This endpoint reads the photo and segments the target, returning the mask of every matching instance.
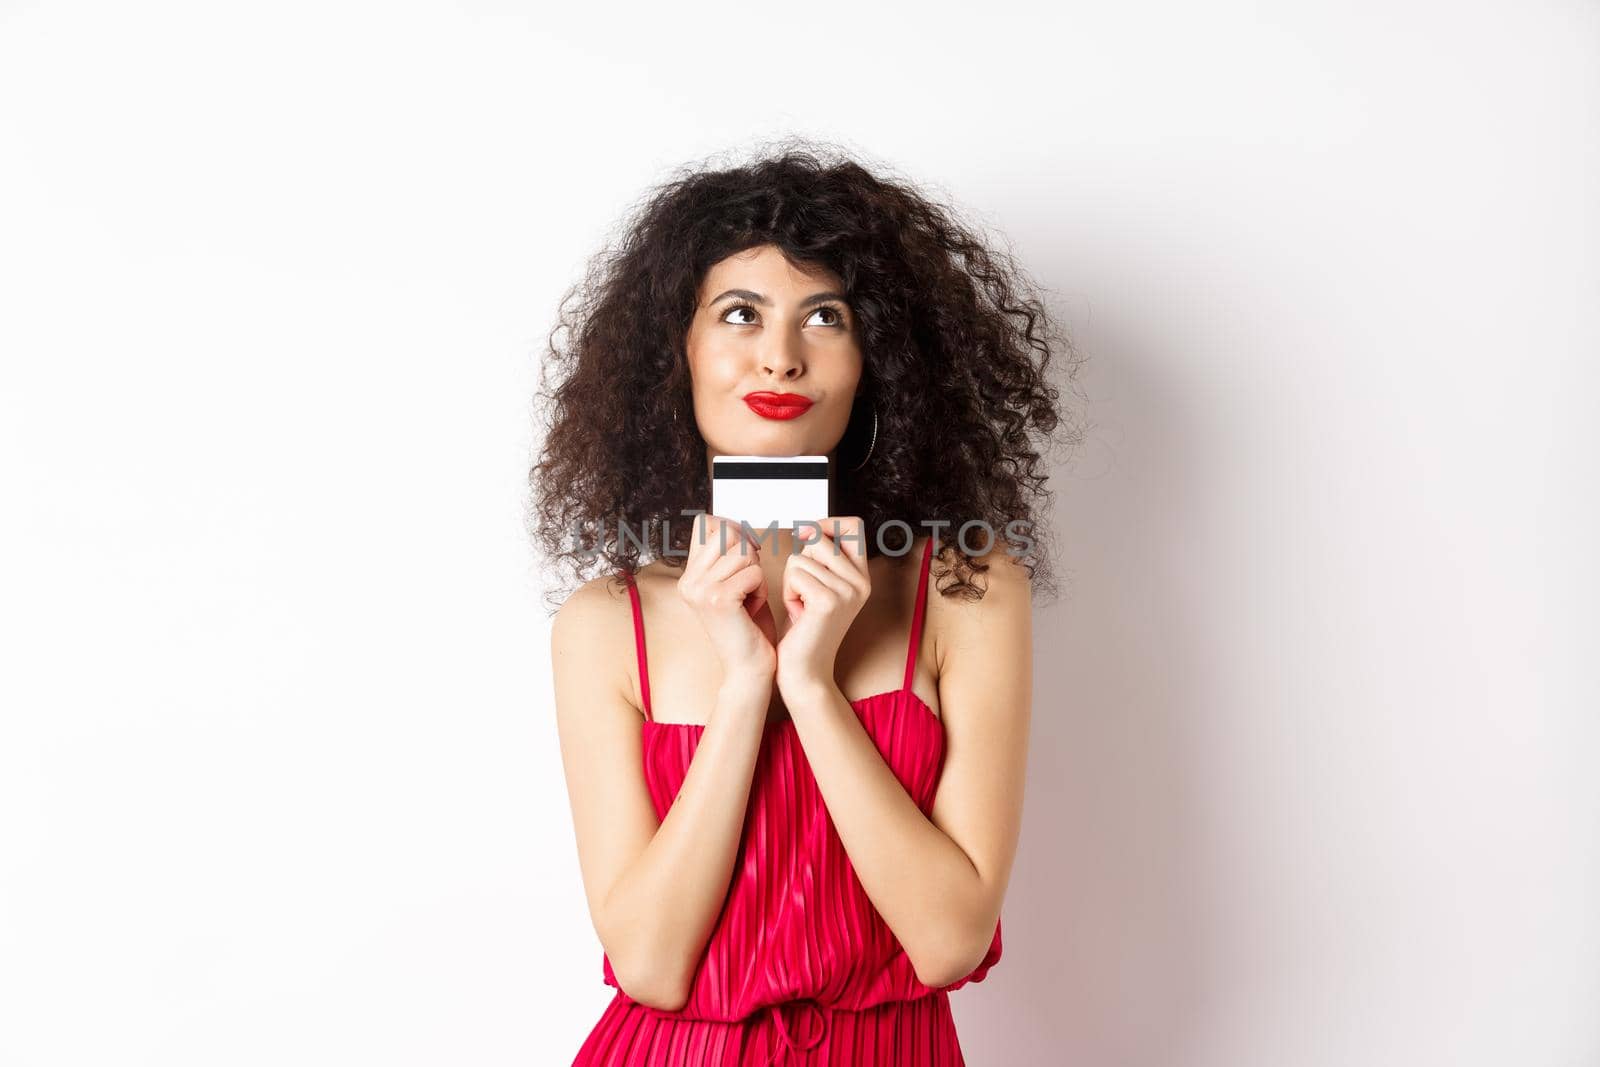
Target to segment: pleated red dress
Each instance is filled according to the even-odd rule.
[[[574,1059],[574,1067],[765,1067],[772,1064],[842,1067],[964,1067],[947,993],[981,979],[1002,955],[1000,922],[982,963],[949,986],[931,987],[920,983],[905,952],[864,891],[837,834],[790,718],[769,722],[753,772],[749,803],[729,894],[693,977],[689,1000],[679,1012],[663,1012],[632,1000],[619,986],[607,957],[602,960],[604,981],[618,990]],[[933,538],[925,546],[902,688],[851,702],[869,736],[921,811],[930,812],[944,762],[943,723],[911,689],[925,611]],[[642,725],[643,771],[658,817],[664,818],[684,780],[704,725],[656,722],[651,716],[643,621],[637,589],[625,574],[631,596],[641,692],[646,718]]]

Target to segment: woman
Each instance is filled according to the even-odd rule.
[[[1042,554],[1020,553],[1005,533],[1033,527],[1045,480],[1037,444],[1061,424],[1046,366],[1062,344],[1014,266],[912,187],[807,148],[790,148],[738,167],[687,171],[648,198],[590,274],[552,341],[545,448],[533,472],[538,534],[551,557],[604,566],[563,603],[552,636],[559,735],[589,913],[603,946],[602,979],[618,990],[575,1058],[574,1065],[963,1064],[947,993],[984,977],[1002,954],[1000,913],[1020,827],[1031,697],[1031,589],[1048,578]],[[805,540],[788,529],[752,537],[706,510],[711,456],[829,454],[838,514]]]

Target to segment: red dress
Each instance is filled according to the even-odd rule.
[[[922,985],[902,947],[867,897],[837,834],[790,718],[769,722],[753,772],[749,802],[729,893],[693,977],[689,999],[679,1012],[663,1012],[634,1001],[619,987],[608,958],[603,958],[603,978],[618,991],[577,1054],[573,1067],[761,1067],[772,1064],[842,1067],[964,1067],[947,993],[984,977],[1002,953],[1000,922],[983,961],[966,976],[942,988]],[[911,688],[925,611],[932,537],[925,546],[902,688],[851,702],[871,739],[921,811],[930,812],[943,764],[944,738],[941,721]],[[664,818],[685,777],[704,725],[652,720],[642,617],[637,589],[625,574],[632,602],[641,695],[646,716],[642,726],[643,771],[658,817]]]

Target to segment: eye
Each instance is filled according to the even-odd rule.
[[[831,318],[819,324],[826,326],[842,327],[846,324],[843,311],[835,305],[821,305],[814,310],[811,315],[825,314]],[[754,317],[757,311],[752,305],[742,303],[730,305],[722,314],[721,321],[734,325],[754,325],[753,318],[742,321],[730,321],[729,316],[737,312],[742,312]]]

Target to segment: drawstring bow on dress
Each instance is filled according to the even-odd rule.
[[[777,1045],[764,1063],[768,1067],[776,1063],[778,1055],[786,1048],[792,1052],[810,1050],[820,1043],[826,1035],[828,1024],[827,1013],[813,998],[801,998],[788,1002],[811,1008],[817,1015],[818,1021],[814,1034],[799,1045],[789,1033],[782,1011],[783,1003],[774,1003],[768,1007],[774,1022],[774,1027],[782,1043]]]

